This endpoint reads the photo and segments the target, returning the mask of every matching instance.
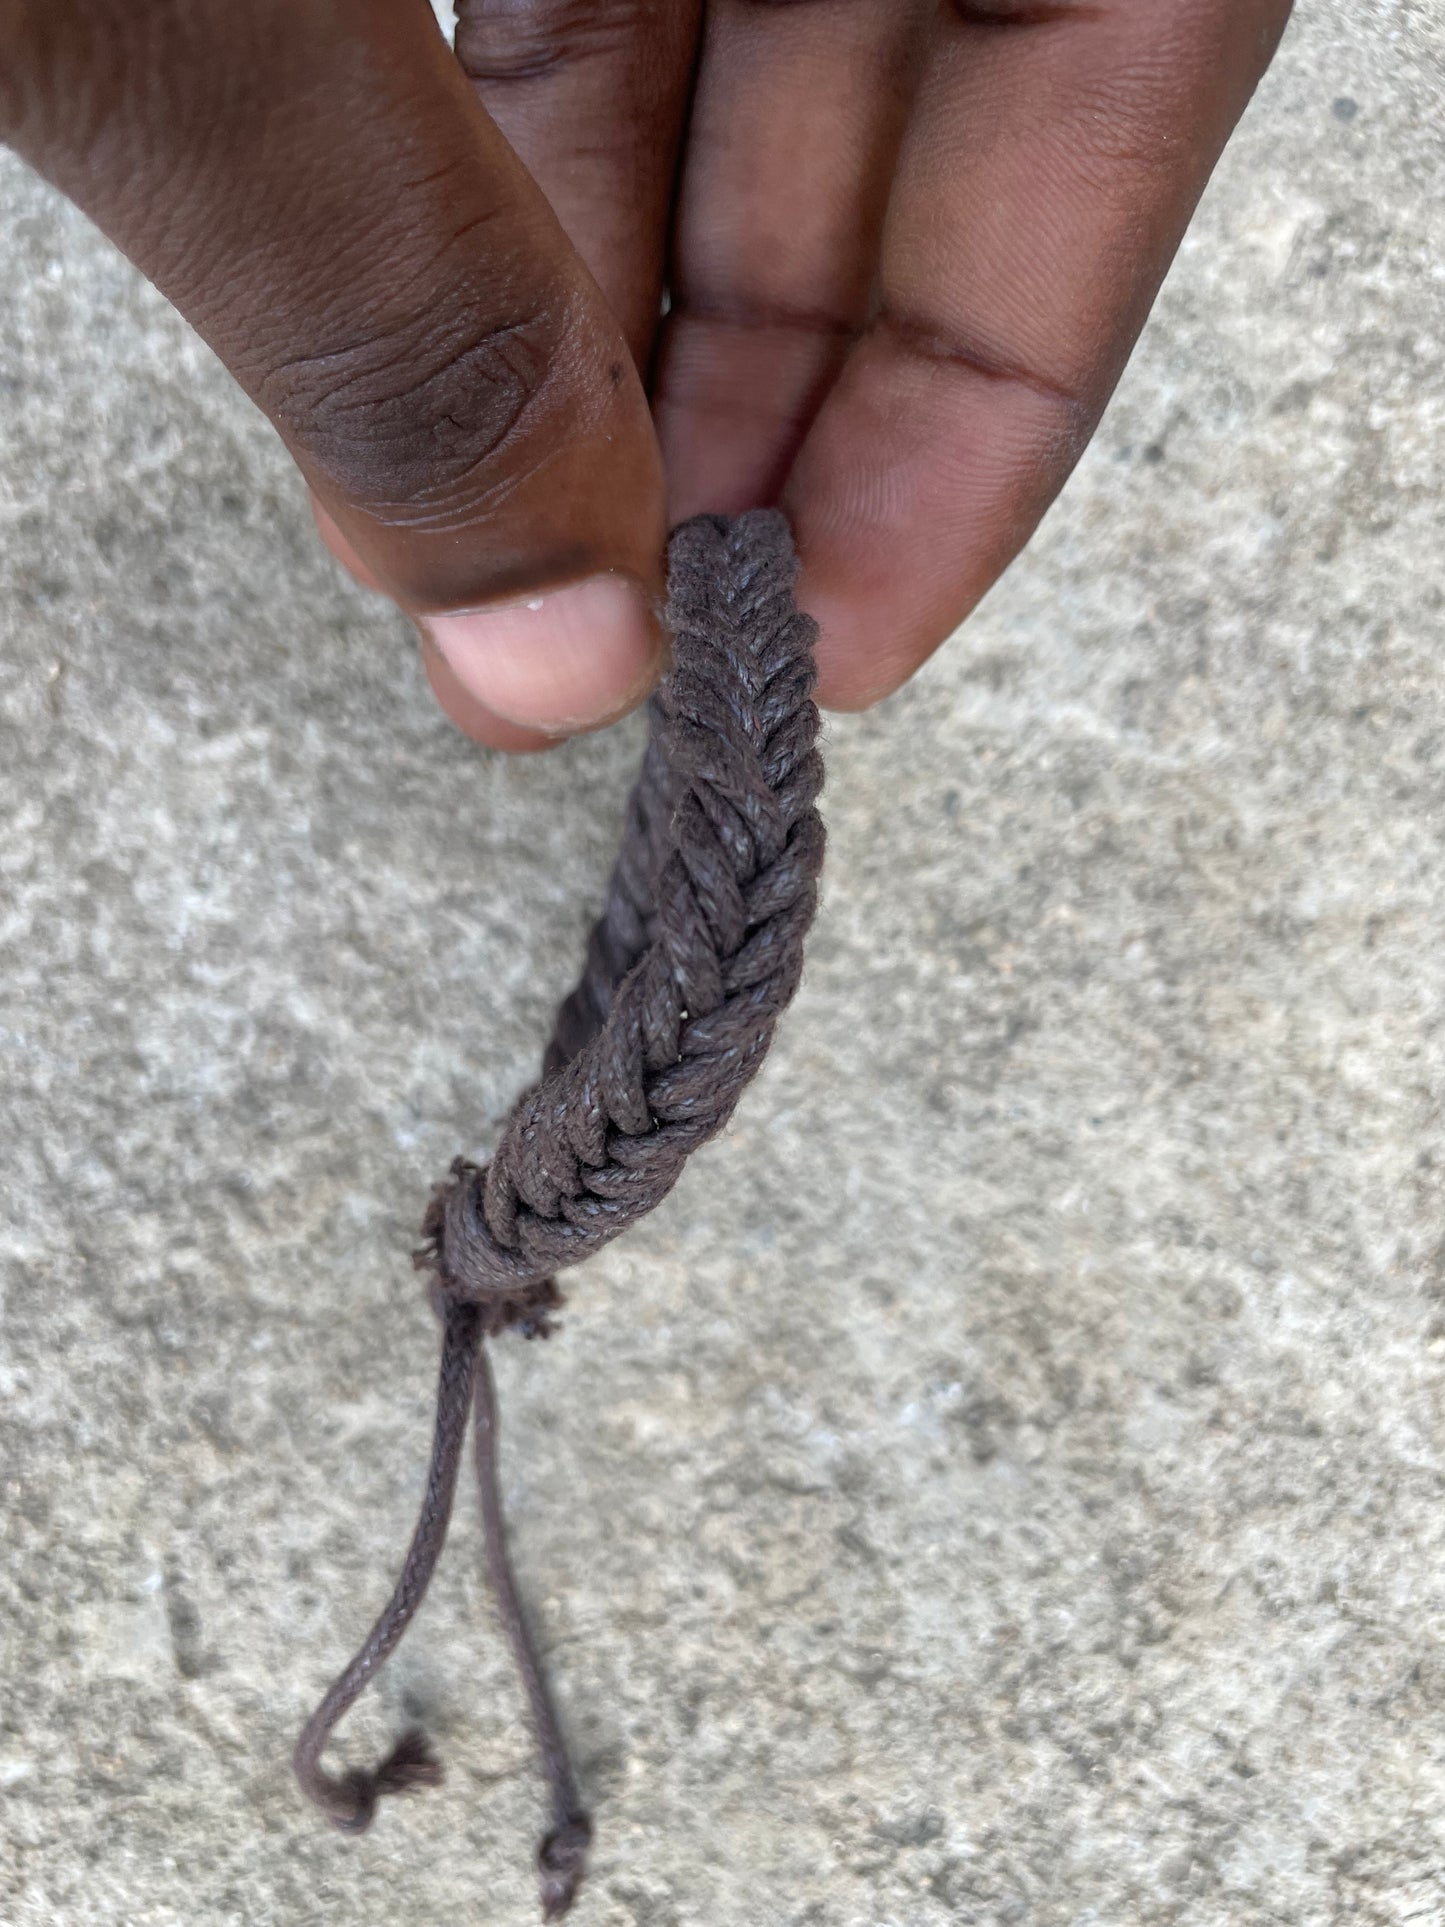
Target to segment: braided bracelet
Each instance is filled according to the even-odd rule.
[[[426,1590],[446,1536],[469,1414],[475,1412],[474,1447],[488,1568],[502,1622],[523,1679],[551,1792],[552,1820],[538,1853],[544,1919],[564,1916],[580,1886],[592,1830],[509,1568],[496,1474],[496,1409],[484,1340],[513,1327],[528,1337],[545,1336],[560,1298],[554,1274],[587,1258],[667,1196],[692,1151],[725,1126],[799,983],[804,937],[813,916],[825,835],[815,805],[822,779],[813,691],[816,625],[793,604],[797,567],[785,518],[762,510],[730,520],[702,516],[675,531],[669,547],[668,614],[674,665],[651,704],[649,742],[633,792],[603,914],[591,932],[582,979],[560,1008],[539,1084],[519,1098],[485,1167],[459,1159],[429,1205],[415,1262],[427,1273],[443,1336],[431,1461],[423,1504],[397,1587],[357,1654],[328,1691],[299,1738],[293,1761],[302,1788],[344,1832],[364,1831],[381,1797],[437,1782],[441,1769],[423,1733],[409,1730],[378,1767],[333,1774],[321,1764],[331,1733],[402,1637]]]

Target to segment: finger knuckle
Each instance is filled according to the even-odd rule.
[[[400,523],[448,522],[477,514],[527,459],[525,451],[562,367],[571,363],[572,305],[564,292],[551,300],[533,301],[500,318],[460,314],[447,323],[412,320],[373,327],[354,342],[286,363],[269,374],[258,398],[299,454],[348,500],[382,520]]]
[[[674,0],[457,0],[455,50],[464,70],[478,83],[502,83],[532,80],[551,75],[558,70],[630,49],[658,25],[659,14]]]
[[[953,11],[966,25],[1002,29],[1056,24],[1083,16],[1096,4],[1096,0],[951,0]]]

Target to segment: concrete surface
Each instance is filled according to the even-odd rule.
[[[1302,13],[1205,206],[1117,403],[1041,539],[963,635],[899,700],[830,728],[831,872],[805,993],[758,1088],[663,1212],[580,1279],[561,1341],[504,1355],[506,1483],[519,1553],[600,1823],[581,1927],[941,1927],[941,1923],[1437,1923],[1445,1919],[1445,1143],[1445,742],[1443,8],[1438,0],[1314,0]],[[601,884],[636,732],[518,764],[475,752],[434,712],[402,626],[322,559],[280,450],[208,356],[78,216],[9,161],[0,166],[0,1116],[0,1519],[0,1919],[9,1927],[528,1923],[539,1790],[516,1687],[486,1614],[469,1509],[416,1634],[346,1735],[358,1752],[417,1711],[436,1725],[449,1783],[348,1843],[302,1806],[285,1765],[295,1728],[384,1595],[411,1521],[426,1449],[435,1334],[406,1257],[427,1183],[460,1145],[482,1146],[533,1058]]]

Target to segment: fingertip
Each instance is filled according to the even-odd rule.
[[[936,644],[900,657],[895,649],[878,650],[874,625],[860,618],[864,613],[845,597],[810,591],[805,577],[799,592],[799,603],[818,623],[816,699],[821,707],[838,712],[860,712],[877,705],[904,683]]]
[[[980,559],[965,542],[940,540],[931,554],[924,554],[897,531],[872,532],[865,526],[850,527],[846,537],[811,524],[806,508],[793,516],[800,559],[799,604],[818,623],[816,699],[821,707],[839,712],[860,712],[873,707],[899,690],[967,621],[1004,564],[987,557]]]
[[[848,545],[809,537],[804,518],[797,535],[801,566],[797,602],[818,623],[816,699],[821,707],[842,713],[867,711],[897,691],[962,623],[977,598],[967,590],[946,612],[930,599],[919,599],[861,530]]]
[[[419,631],[418,637],[423,666],[434,695],[445,716],[465,734],[484,747],[511,754],[531,754],[559,747],[564,738],[521,727],[494,714],[460,683],[445,658],[426,634]]]
[[[436,653],[446,662],[452,682],[490,715],[525,730],[559,738],[604,725],[635,707],[649,693],[661,670],[666,647],[656,612],[637,581],[619,573],[601,574],[523,599],[476,608],[423,614],[414,618]]]

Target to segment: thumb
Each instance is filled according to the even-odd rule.
[[[8,35],[0,135],[88,211],[191,321],[272,421],[301,468],[339,552],[419,622],[434,680],[468,727],[506,746],[591,726],[638,702],[658,673],[663,645],[654,613],[665,529],[660,460],[641,383],[616,321],[531,178],[483,111],[423,0],[247,0],[133,0],[126,8],[78,7],[73,0],[2,0]]]

